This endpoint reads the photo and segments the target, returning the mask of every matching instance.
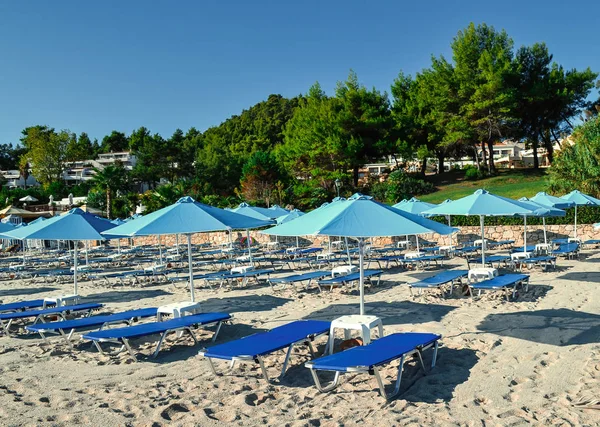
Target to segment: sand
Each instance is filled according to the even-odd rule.
[[[384,426],[401,425],[459,425],[463,426],[518,425],[600,425],[600,272],[600,254],[584,252],[579,260],[559,260],[559,268],[550,272],[532,271],[529,292],[521,292],[516,301],[505,302],[500,295],[488,294],[474,300],[457,294],[447,299],[434,290],[412,298],[406,283],[435,272],[386,272],[380,285],[366,290],[367,312],[383,318],[385,333],[420,330],[444,335],[436,367],[425,375],[414,359],[406,364],[400,396],[388,403],[379,396],[375,379],[367,375],[346,375],[338,389],[324,395],[315,388],[309,371],[302,366],[309,353],[301,348],[293,354],[289,371],[280,383],[268,386],[255,365],[240,365],[228,375],[215,376],[197,350],[210,344],[211,332],[198,332],[201,343],[193,347],[191,339],[170,340],[157,359],[148,358],[155,341],[135,342],[135,349],[140,352],[137,364],[125,353],[116,357],[102,356],[81,341],[74,352],[56,338],[46,345],[36,336],[0,337],[0,425],[128,425],[132,426],[203,425],[350,426],[360,424]],[[226,311],[235,315],[234,323],[224,326],[217,342],[223,342],[300,318],[329,319],[359,311],[357,290],[295,292],[290,288],[273,291],[268,285],[253,285],[243,289],[213,291],[203,288],[196,293],[206,311]],[[149,285],[142,288],[106,286],[98,283],[82,282],[79,293],[88,300],[106,303],[106,312],[155,306],[187,299],[187,291],[168,284]],[[16,281],[1,281],[0,300],[7,302],[71,292],[71,283],[30,284]],[[271,376],[275,378],[283,360],[283,352],[265,359]],[[396,372],[396,364],[384,369],[384,377],[389,384]],[[445,268],[465,268],[464,260],[450,260]]]

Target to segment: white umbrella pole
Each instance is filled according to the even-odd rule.
[[[78,275],[78,241],[74,241],[74,291],[74,295],[78,295],[77,277]]]
[[[176,234],[176,253],[178,257],[179,255],[179,234]]]
[[[86,266],[90,265],[89,264],[89,260],[88,253],[89,252],[88,245],[88,240],[84,241],[85,251],[85,256]]]
[[[299,238],[300,237],[296,236],[296,247],[299,247]]]
[[[120,238],[116,240],[118,241],[117,242],[118,254],[122,253],[121,252]]]
[[[547,244],[547,235],[546,228],[545,217],[542,218],[543,222],[543,226],[544,238],[544,243]]]
[[[328,236],[328,252],[331,253],[331,238],[332,237]]]
[[[527,217],[525,214],[524,219],[524,244],[523,251],[524,253],[527,252]]]
[[[253,266],[252,252],[251,247],[251,242],[250,238],[249,229],[246,230],[247,238],[247,243],[249,255],[249,258],[250,266]]]
[[[576,239],[577,235],[577,205],[575,205],[575,209],[574,224],[574,236]]]
[[[162,265],[163,263],[162,251],[161,240],[161,235],[158,235],[158,239],[159,253],[159,264]]]
[[[484,225],[484,216],[482,215],[480,215],[480,222],[482,241],[482,266],[485,266],[485,244]]]
[[[418,235],[415,235],[416,243],[416,247],[418,253],[419,251],[419,240]]]
[[[361,237],[358,242],[359,248],[359,281],[360,303],[360,315],[365,315],[364,304],[364,268],[363,264],[364,254],[364,241]]]
[[[348,260],[350,267],[352,264],[352,262],[349,249],[347,237],[344,237],[345,244],[347,255]]]
[[[191,295],[191,302],[195,302],[194,286],[193,273],[192,254],[191,241],[191,234],[187,234],[188,259],[189,275],[189,283]]]
[[[26,240],[22,240],[22,247],[23,255],[22,253],[23,260],[23,264],[27,263],[26,262]]]

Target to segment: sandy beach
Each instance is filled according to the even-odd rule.
[[[422,331],[443,334],[436,367],[425,375],[414,359],[406,365],[399,398],[388,402],[379,396],[375,379],[367,375],[346,375],[338,389],[325,395],[316,390],[309,371],[303,365],[310,355],[303,349],[295,350],[287,375],[277,384],[266,384],[256,364],[239,365],[228,375],[215,376],[197,351],[210,344],[211,332],[198,331],[199,345],[193,347],[191,339],[169,340],[156,360],[149,358],[156,341],[135,342],[139,363],[135,363],[126,352],[114,357],[99,355],[87,342],[79,341],[74,352],[56,337],[46,344],[35,334],[0,338],[0,423],[7,426],[72,425],[119,425],[142,426],[181,425],[276,425],[280,426],[403,425],[458,425],[462,426],[523,425],[600,425],[600,298],[598,293],[600,253],[585,250],[578,260],[559,260],[556,272],[531,271],[530,291],[521,293],[515,301],[505,301],[500,294],[491,293],[473,299],[455,294],[447,299],[435,290],[412,297],[406,283],[434,274],[434,270],[422,272],[387,270],[379,286],[366,288],[366,312],[382,317],[386,334],[398,331]],[[299,319],[329,319],[358,312],[358,291],[345,289],[320,293],[315,289],[296,292],[290,288],[271,289],[266,283],[245,288],[213,291],[199,285],[197,296],[206,311],[225,311],[234,315],[234,323],[223,326],[217,342],[223,342]],[[88,281],[80,284],[80,294],[88,301],[105,303],[104,312],[156,306],[189,298],[183,285],[151,284],[141,288],[108,286]],[[72,283],[30,284],[16,280],[0,282],[0,299],[4,303],[71,292]],[[266,359],[268,371],[275,377],[285,355],[281,352]],[[443,268],[467,268],[463,259],[449,260]],[[388,384],[396,372],[396,363],[383,370]],[[322,352],[325,341],[318,341],[318,347]],[[426,352],[426,363],[431,361],[431,352]]]

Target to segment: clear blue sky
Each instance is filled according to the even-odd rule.
[[[201,130],[217,124],[275,93],[290,97],[304,92],[317,80],[327,92],[333,91],[336,81],[345,79],[350,68],[355,70],[363,84],[387,91],[400,69],[411,74],[429,65],[430,54],[449,56],[449,45],[458,30],[473,22],[490,24],[506,30],[518,46],[545,40],[558,62],[568,68],[590,68],[600,72],[600,49],[597,26],[600,13],[600,2],[581,3],[577,8],[562,1],[446,1],[262,1],[122,1],[39,0],[35,1],[2,1],[0,5],[0,143],[17,142],[22,128],[39,123],[80,133],[85,130],[91,137],[100,139],[114,129],[128,133],[142,125],[168,138],[176,128],[188,129],[193,126]]]

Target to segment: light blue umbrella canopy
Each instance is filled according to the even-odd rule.
[[[277,218],[277,224],[282,224],[290,221],[305,215],[303,212],[297,209],[295,209],[283,216]]]
[[[78,251],[77,242],[81,240],[104,240],[105,238],[101,233],[116,226],[108,220],[86,212],[78,208],[74,208],[63,215],[54,217],[48,220],[16,229],[6,235],[12,238],[22,240],[65,240],[74,241],[74,292],[77,296],[78,257],[77,252]]]
[[[388,236],[395,236],[407,234],[422,234],[435,232],[441,234],[450,234],[458,230],[440,223],[382,204],[362,195],[355,195],[348,199],[333,202],[323,208],[316,209],[294,220],[263,231],[265,234],[285,236],[319,235],[340,236],[360,238]]]
[[[272,206],[267,209],[272,212],[272,215],[278,215],[273,218],[278,218],[282,216],[284,216],[290,213],[290,211],[279,206],[279,205],[276,204]]]
[[[600,206],[600,200],[591,196],[585,194],[577,190],[572,191],[572,192],[560,197],[561,199],[575,203],[574,222],[574,237],[577,238],[577,210],[578,206]]]
[[[280,216],[282,216],[266,208],[251,206],[244,202],[229,211],[253,218],[260,220],[267,221],[271,221]]]
[[[36,224],[47,220],[45,219],[47,218],[41,217],[38,218],[28,223],[28,225]]]
[[[113,228],[105,233],[104,236],[116,235],[132,237],[139,236],[183,234],[189,234],[237,229],[248,229],[264,227],[271,224],[272,222],[249,217],[244,215],[196,202],[192,197],[182,197],[176,203]]]
[[[576,206],[600,206],[600,200],[596,198],[583,193],[577,190],[572,191],[572,192],[560,197],[560,199],[573,202]]]
[[[132,237],[139,236],[178,234],[187,235],[191,299],[195,300],[193,284],[193,276],[191,254],[191,235],[195,233],[222,231],[236,229],[246,229],[258,228],[270,225],[271,221],[265,221],[197,202],[191,197],[182,197],[176,203],[118,226],[108,231],[106,235],[116,235]]]
[[[126,223],[126,220],[123,220],[119,218],[113,220],[110,222],[116,226],[121,225]]]
[[[450,234],[456,230],[442,224],[405,212],[393,208],[375,201],[369,197],[356,194],[346,200],[334,201],[325,207],[314,210],[294,220],[263,231],[266,234],[282,236],[318,235],[353,237],[358,239],[359,243],[360,295],[360,314],[364,315],[364,254],[365,238],[371,237],[388,236],[437,232],[441,234]]]
[[[434,208],[424,211],[423,214],[430,215],[455,215],[471,216],[475,215],[480,217],[481,238],[485,243],[484,224],[484,216],[506,216],[533,215],[534,211],[529,207],[522,203],[515,200],[492,194],[485,190],[479,189],[470,195],[450,202],[441,204]],[[482,264],[485,265],[485,244],[482,242]]]
[[[104,240],[106,237],[100,234],[116,226],[108,220],[86,212],[78,208],[74,208],[65,214],[51,218],[45,221],[29,225],[15,230],[5,235],[15,239],[42,240],[68,240],[72,241],[89,240]]]
[[[0,234],[1,234],[15,230],[15,226],[12,223],[8,222],[0,222]]]
[[[434,216],[435,215],[450,215],[454,216],[458,215],[469,216],[513,216],[525,214],[532,215],[533,213],[531,209],[517,201],[490,193],[482,188],[470,195],[447,203],[444,203],[423,212],[423,214]]]
[[[559,209],[564,209],[569,208],[575,206],[575,202],[547,194],[546,192],[539,192],[534,196],[530,198],[529,197],[529,201]]]
[[[394,208],[399,209],[403,211],[418,215],[422,214],[423,212],[436,206],[435,204],[424,202],[414,197],[408,200],[404,200],[392,206]]]

